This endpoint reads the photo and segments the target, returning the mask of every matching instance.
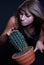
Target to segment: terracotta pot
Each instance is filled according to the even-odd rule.
[[[29,65],[33,63],[35,59],[35,57],[34,50],[32,46],[29,47],[24,49],[22,52],[16,53],[12,55],[12,59],[14,59],[18,64],[23,65]]]

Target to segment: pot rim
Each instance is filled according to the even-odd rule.
[[[25,55],[33,49],[34,49],[33,46],[29,46],[27,47],[32,49],[29,49],[24,53],[20,55],[19,54],[16,58],[15,55],[18,53],[15,53],[12,55],[12,59],[16,59],[20,57]],[[20,51],[19,53],[21,53]]]

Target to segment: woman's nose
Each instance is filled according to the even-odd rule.
[[[25,20],[26,19],[25,15],[22,15],[22,20]]]

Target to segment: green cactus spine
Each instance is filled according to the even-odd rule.
[[[23,34],[18,31],[20,30],[16,30],[14,31],[11,33],[10,33],[9,37],[11,41],[11,42],[15,48],[16,47],[18,50],[22,51],[25,47],[29,47],[28,46],[23,35],[21,35]]]

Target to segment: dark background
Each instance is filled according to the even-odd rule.
[[[19,4],[18,2],[21,0],[0,0],[0,35],[2,33],[5,27],[10,16],[12,16],[12,15],[16,10],[16,9]],[[44,8],[44,0],[39,0],[41,3]]]
[[[19,4],[19,2],[20,0],[0,0],[0,36],[2,32],[4,31],[5,28],[9,19],[15,11],[16,12],[16,9]],[[13,52],[12,49],[10,45],[8,45],[9,43],[6,44],[1,46],[0,46],[0,65],[16,65],[16,64],[13,64],[13,62],[11,61],[11,59],[8,59],[9,56]],[[44,8],[44,0],[39,0]],[[44,61],[41,60],[40,62],[44,62]],[[41,63],[39,65],[44,65],[44,64],[41,64]],[[44,60],[44,58],[42,57],[43,60]],[[37,56],[39,57],[40,55]],[[9,49],[10,49],[10,50]],[[9,51],[8,50],[9,50]],[[12,52],[11,51],[12,51]],[[38,54],[38,53],[37,53]],[[38,65],[38,64],[37,65]]]

